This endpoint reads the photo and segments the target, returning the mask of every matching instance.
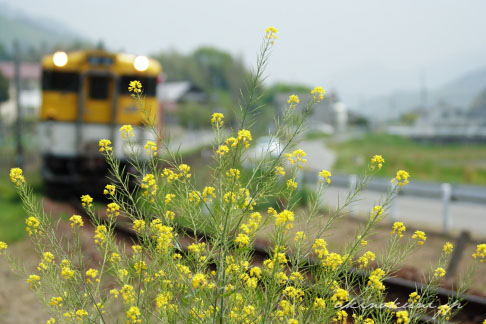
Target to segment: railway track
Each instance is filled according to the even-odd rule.
[[[471,295],[462,295],[461,309],[451,323],[474,324],[482,324],[484,319],[486,319],[486,298],[481,296]],[[405,304],[409,298],[409,294],[417,290],[421,290],[425,285],[419,282],[398,277],[392,277],[383,281],[390,301],[397,301],[401,304]],[[265,241],[257,240],[253,247],[253,259],[252,263],[255,265],[262,265],[264,260],[269,258],[268,245]],[[131,240],[136,241],[137,237],[134,231],[126,225],[118,224],[115,228],[117,234]],[[188,228],[182,228],[187,235],[179,238],[184,252],[187,252],[187,248],[194,240],[194,234],[192,230]],[[450,297],[457,295],[455,291],[449,289],[441,288],[437,290],[437,295],[441,303],[446,303]],[[78,199],[67,202],[74,209],[82,216],[87,217],[82,206]],[[424,316],[419,323],[436,323],[435,319],[431,316]],[[354,270],[357,275],[361,275],[359,270]],[[309,260],[309,265],[313,264],[313,260]]]

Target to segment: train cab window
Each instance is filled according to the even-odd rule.
[[[70,72],[66,72],[52,71],[44,70],[42,73],[42,91],[54,91],[73,92],[77,92],[79,89],[79,83],[80,77],[78,73]]]
[[[92,99],[101,100],[106,99],[108,98],[109,84],[110,79],[109,77],[101,76],[92,76],[94,77],[90,77],[90,83],[89,90],[90,98]]]
[[[156,95],[157,77],[143,77],[135,75],[130,76],[121,76],[119,86],[119,90],[120,94],[125,95],[129,95],[130,93],[128,89],[130,81],[137,80],[142,83],[143,91],[143,95],[150,97],[155,97]]]

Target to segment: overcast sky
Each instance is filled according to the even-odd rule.
[[[69,25],[80,34],[95,41],[103,40],[109,49],[120,49],[141,54],[174,48],[186,53],[202,45],[212,45],[244,57],[246,63],[253,63],[264,29],[269,26],[277,27],[279,38],[275,45],[268,71],[270,81],[293,81],[333,88],[345,92],[367,96],[387,93],[396,89],[417,87],[421,74],[425,74],[428,86],[434,87],[472,69],[486,65],[486,0],[411,0],[407,1],[371,0],[296,1],[292,0],[266,1],[245,0],[241,1],[222,0],[186,1],[145,0],[131,1],[86,0],[80,1],[56,0],[0,0],[10,6],[34,16],[54,19]]]

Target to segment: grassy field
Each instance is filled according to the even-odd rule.
[[[12,243],[21,240],[26,236],[25,227],[25,219],[28,217],[23,209],[21,201],[16,192],[15,186],[10,181],[8,173],[10,173],[3,167],[0,176],[0,241],[5,241],[8,243]],[[40,176],[37,170],[33,170],[26,173],[26,178],[29,183],[37,194],[40,194],[42,190],[40,182]]]
[[[411,175],[412,179],[434,181],[480,185],[486,185],[486,145],[447,144],[449,145],[425,144],[419,143],[402,137],[380,134],[369,134],[362,138],[340,143],[328,142],[328,146],[337,152],[337,158],[334,168],[335,172],[357,173],[361,172],[368,162],[370,157],[376,154],[381,154],[386,162],[381,173],[384,176],[394,176],[396,170],[401,169],[407,170]]]

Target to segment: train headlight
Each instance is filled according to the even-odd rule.
[[[68,61],[68,57],[66,53],[61,51],[57,51],[59,52],[55,52],[53,56],[53,63],[58,67],[62,67],[66,65]]]
[[[149,65],[149,61],[147,57],[145,56],[137,56],[134,61],[134,68],[138,71],[142,72],[146,70],[148,70],[147,69]]]

